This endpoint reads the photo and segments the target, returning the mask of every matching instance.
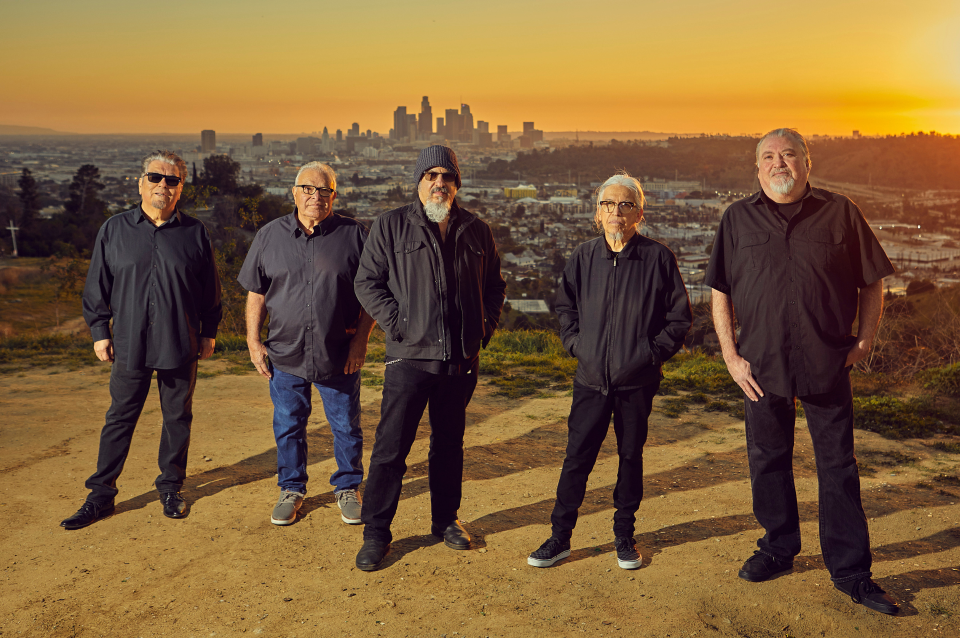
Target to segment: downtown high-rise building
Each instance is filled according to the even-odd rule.
[[[447,140],[456,140],[459,138],[460,128],[460,115],[457,109],[445,109],[445,118],[444,135]]]
[[[432,126],[433,124],[432,108],[429,103],[428,96],[423,96],[419,118],[419,134],[422,139],[429,139],[429,137],[433,132]]]
[[[252,147],[263,147],[263,137],[262,133],[257,133],[252,136]]]
[[[212,153],[216,152],[216,134],[214,130],[201,130],[201,153]]]
[[[394,113],[394,120],[393,135],[392,139],[401,140],[406,140],[407,136],[407,110],[405,106],[398,106]]]

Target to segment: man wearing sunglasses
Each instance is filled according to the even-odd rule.
[[[461,500],[465,411],[476,385],[479,351],[489,341],[499,323],[506,285],[500,273],[500,258],[489,226],[456,204],[455,196],[462,183],[455,153],[445,146],[430,146],[420,153],[414,172],[418,196],[406,206],[384,213],[375,221],[356,276],[356,293],[365,309],[375,318],[386,334],[386,362],[380,421],[373,450],[361,518],[364,524],[364,542],[355,561],[359,569],[372,572],[382,564],[392,539],[390,527],[397,509],[406,462],[425,408],[429,405],[431,434],[428,461],[432,532],[453,549],[470,549],[472,539],[456,517]]]
[[[360,373],[374,321],[361,308],[352,286],[368,231],[360,223],[332,212],[337,183],[331,166],[313,161],[300,168],[293,190],[297,211],[266,224],[255,236],[237,279],[247,291],[247,340],[252,362],[261,375],[268,380],[274,408],[273,426],[277,447],[279,498],[270,518],[274,525],[293,525],[307,491],[307,422],[312,410],[311,384],[318,389],[333,436],[333,454],[338,467],[330,479],[344,524],[359,524],[361,503],[357,490],[363,478],[363,439],[360,423]],[[261,343],[261,327],[269,314],[269,337]]]
[[[83,313],[94,340],[94,351],[100,360],[112,362],[110,382],[111,403],[101,435],[96,472],[85,482],[90,493],[80,510],[60,524],[67,529],[80,529],[112,513],[120,474],[129,451],[132,436],[150,388],[152,376],[156,373],[163,420],[158,461],[161,473],[156,482],[165,517],[184,518],[188,512],[180,490],[185,478],[193,414],[192,407],[198,360],[212,355],[221,314],[220,283],[209,235],[200,221],[176,209],[187,172],[186,162],[170,151],[157,151],[144,158],[139,182],[140,206],[109,218],[101,227],[94,246],[83,295]]]
[[[566,263],[557,293],[556,305],[564,348],[579,360],[573,386],[573,401],[568,420],[568,441],[551,518],[552,536],[526,559],[530,566],[547,567],[570,555],[571,540],[587,485],[612,418],[619,457],[616,485],[613,493],[614,511],[612,528],[618,567],[635,570],[643,564],[634,542],[636,514],[643,496],[643,448],[648,434],[648,419],[662,376],[662,364],[681,348],[693,317],[674,254],[665,246],[639,234],[645,201],[640,181],[622,172],[608,178],[598,189],[595,223],[602,236],[579,245]]]

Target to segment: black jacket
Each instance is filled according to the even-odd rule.
[[[636,388],[661,379],[661,365],[679,350],[691,325],[691,312],[687,294],[672,252],[662,244],[638,234],[631,239],[620,253],[611,253],[602,237],[584,243],[577,247],[566,264],[557,294],[556,308],[561,326],[561,337],[568,352],[578,358],[576,382],[607,394],[610,390]]]
[[[447,284],[439,248],[429,228],[421,203],[417,201],[383,214],[375,220],[363,252],[355,281],[356,295],[365,309],[378,323],[386,334],[386,355],[399,358],[439,360],[449,359],[447,327],[442,320],[442,300],[447,296]],[[474,358],[487,343],[497,327],[505,296],[505,283],[500,273],[500,258],[489,226],[462,208],[456,208],[459,222],[455,232],[455,269],[458,279],[458,297],[453,306],[461,311],[463,356],[468,360]]]

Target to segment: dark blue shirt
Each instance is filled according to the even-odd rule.
[[[295,212],[269,223],[259,230],[252,243],[238,277],[239,283],[247,290],[264,296],[269,319],[268,337],[264,342],[273,365],[285,372],[312,381],[320,381],[342,373],[348,353],[350,341],[356,332],[362,308],[355,294],[353,285],[367,233],[366,228],[354,220],[335,214],[326,217],[309,236],[300,228]]]
[[[201,221],[178,211],[162,225],[156,227],[139,207],[111,217],[100,228],[93,250],[83,295],[83,314],[95,342],[111,338],[110,322],[112,318],[115,361],[129,369],[174,369],[198,358],[200,338],[215,338],[222,313],[220,281],[209,236]]]

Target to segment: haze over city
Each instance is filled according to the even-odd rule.
[[[105,0],[93,6],[54,0],[5,4],[0,11],[0,51],[7,62],[0,70],[0,124],[43,127],[77,133],[184,133],[210,128],[225,133],[299,133],[350,128],[353,122],[386,136],[397,105],[415,106],[424,94],[441,110],[467,103],[494,127],[504,125],[514,132],[530,119],[543,131],[653,131],[678,134],[754,134],[784,124],[815,134],[873,135],[917,131],[960,133],[960,8],[954,0],[813,2],[786,5],[694,0],[652,6],[604,2],[466,2],[444,7],[399,5],[381,0],[361,4],[205,2],[170,9]]]

